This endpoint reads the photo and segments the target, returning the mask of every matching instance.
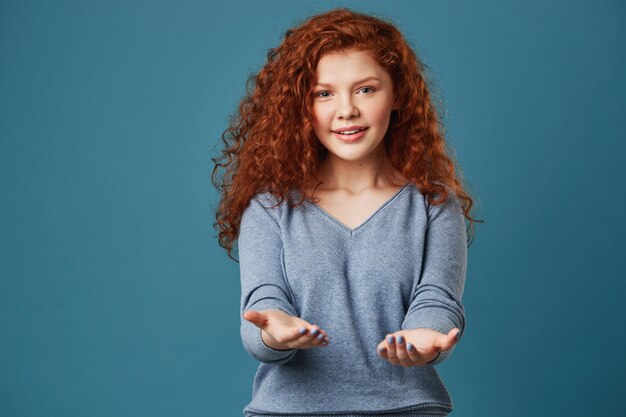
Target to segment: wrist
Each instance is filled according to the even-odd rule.
[[[441,352],[440,350],[437,354],[431,361],[427,362],[427,365],[431,364],[436,361],[439,357],[441,353]]]
[[[292,350],[292,348],[290,348],[279,342],[266,332],[262,329],[261,330],[261,339],[265,345],[269,348],[280,351],[285,351]]]

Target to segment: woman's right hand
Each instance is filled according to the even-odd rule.
[[[261,311],[249,310],[244,312],[243,318],[254,324],[262,330],[261,334],[264,343],[275,350],[303,349],[326,346],[329,342],[326,332],[321,329],[317,326],[311,324],[301,318],[292,316],[278,309],[269,309]]]

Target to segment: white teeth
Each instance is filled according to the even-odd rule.
[[[347,134],[345,135],[357,133],[361,131],[361,129],[355,129],[357,130],[352,130],[339,132],[337,133],[343,134]]]

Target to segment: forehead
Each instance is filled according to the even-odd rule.
[[[389,75],[385,69],[380,66],[368,51],[356,50],[348,50],[329,53],[322,56],[319,61],[316,68],[316,77],[318,82],[323,83],[327,81],[337,81],[364,78],[370,76],[375,76],[384,79],[389,79]]]

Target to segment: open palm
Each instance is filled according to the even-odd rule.
[[[441,352],[450,350],[458,341],[457,336],[461,330],[454,328],[447,334],[441,333],[437,331],[425,328],[418,328],[416,329],[399,331],[387,335],[385,339],[377,345],[377,351],[380,356],[395,365],[400,365],[405,367],[416,366],[422,366],[436,359]]]
[[[251,322],[261,329],[262,338],[264,343],[271,348],[279,350],[287,350],[295,348],[304,349],[315,347],[328,346],[329,340],[326,332],[318,327],[298,317],[292,316],[278,309],[268,309],[263,311],[249,310],[244,312],[243,318]]]

